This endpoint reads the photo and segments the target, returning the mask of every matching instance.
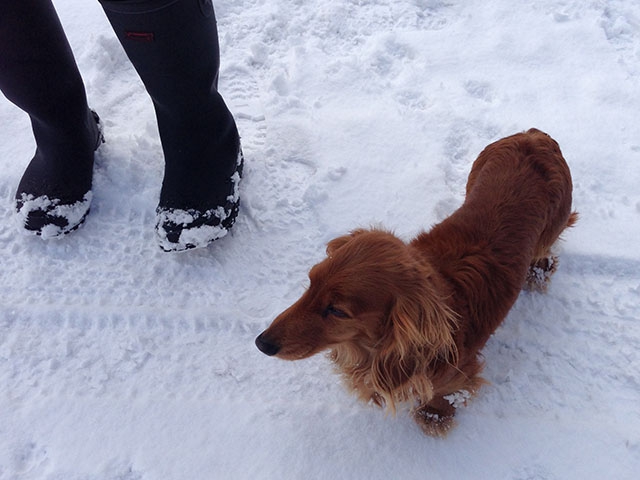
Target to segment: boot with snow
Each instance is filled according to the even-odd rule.
[[[99,128],[97,115],[89,109],[83,84],[71,50],[51,1],[36,0],[0,1],[0,88],[6,97],[29,115],[36,143],[36,151],[19,184],[16,194],[15,205],[19,220],[26,231],[45,237],[57,237],[76,229],[84,220],[90,208],[94,153],[103,139]]]
[[[157,231],[161,248],[166,251],[178,251],[205,246],[226,234],[235,221],[239,206],[238,186],[242,172],[243,160],[238,132],[233,118],[217,89],[219,62],[219,48],[214,10],[210,0],[101,0],[104,11],[125,51],[141,78],[154,104],[165,161],[164,176],[157,213]]]

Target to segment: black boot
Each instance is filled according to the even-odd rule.
[[[50,1],[38,0],[0,1],[0,89],[8,99],[29,114],[36,143],[36,151],[22,178],[16,193],[16,207],[21,223],[27,231],[46,237],[55,237],[74,230],[84,221],[90,207],[94,152],[103,140],[99,129],[97,116],[88,108],[84,86],[68,43],[56,13]]]
[[[219,54],[217,31],[213,7],[210,0],[100,0],[103,8],[116,34],[141,78],[154,103],[165,160],[165,171],[157,214],[157,230],[161,248],[166,251],[176,251],[205,246],[212,241],[225,235],[234,223],[239,207],[238,187],[243,163],[238,132],[233,118],[217,89]]]

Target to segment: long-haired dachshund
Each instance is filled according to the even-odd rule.
[[[523,286],[543,291],[558,263],[549,250],[565,228],[574,224],[578,214],[571,212],[572,184],[569,170],[557,143],[545,133],[532,129],[497,141],[485,148],[473,165],[467,184],[465,202],[451,216],[407,244],[390,233],[380,230],[358,230],[328,242],[327,258],[309,270],[310,286],[300,299],[280,315],[256,340],[257,347],[266,354],[289,360],[302,359],[327,349],[348,385],[362,400],[395,410],[396,404],[411,401],[413,416],[424,432],[431,435],[444,435],[453,424],[455,410],[473,396],[484,381],[479,375],[483,367],[479,352],[510,310]]]

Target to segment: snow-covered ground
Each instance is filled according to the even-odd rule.
[[[151,104],[96,1],[57,0],[57,7],[87,86],[90,103],[105,121],[107,142],[98,153],[92,212],[83,228],[59,241],[45,241],[18,233],[11,205],[16,185],[35,148],[26,115],[0,97],[0,480],[388,479],[631,480],[640,472],[640,29],[639,0],[470,0],[463,2],[432,0],[216,0],[222,59],[220,89],[239,122],[246,160],[241,216],[232,233],[209,248],[180,254],[163,254],[155,243],[154,215],[162,174],[162,156]],[[445,440],[425,437],[407,415],[390,416],[349,396],[323,355],[294,364],[266,357],[255,348],[253,338],[304,290],[308,268],[322,258],[326,241],[359,226],[383,225],[406,239],[444,218],[462,202],[468,168],[485,144],[535,125],[557,139],[574,174],[574,204],[582,217],[559,248],[561,264],[547,295],[524,293],[485,349],[487,386],[458,416],[458,425]]]

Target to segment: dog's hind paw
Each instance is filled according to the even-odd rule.
[[[523,289],[530,291],[546,292],[549,283],[552,275],[554,274],[558,266],[558,257],[554,255],[538,259],[531,264],[527,273]]]

